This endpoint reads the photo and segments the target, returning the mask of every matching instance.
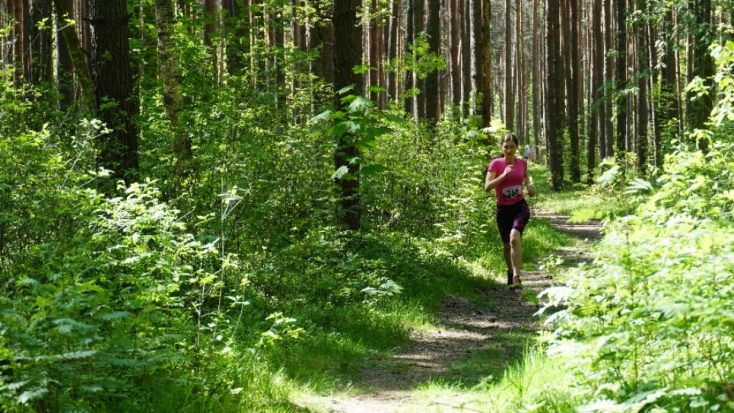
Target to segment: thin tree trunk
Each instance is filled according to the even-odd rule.
[[[482,27],[483,23],[482,12],[482,0],[469,0],[471,29],[471,90],[473,95],[471,100],[472,114],[481,114],[483,109],[479,105],[477,93],[481,90],[483,84],[482,73],[483,68],[482,61],[482,44],[484,40],[482,37]]]
[[[648,151],[648,134],[649,112],[647,95],[649,90],[647,86],[649,78],[647,74],[651,72],[648,57],[648,51],[647,26],[642,19],[637,19],[635,23],[635,37],[637,64],[637,80],[638,92],[636,101],[637,105],[636,116],[636,149],[638,174],[645,176],[646,171]],[[644,13],[645,9],[645,0],[636,0],[637,13]]]
[[[531,70],[532,100],[532,109],[531,107],[533,130],[533,144],[537,153],[540,133],[540,115],[539,94],[540,90],[539,85],[541,81],[539,65],[541,58],[538,44],[541,40],[539,29],[539,8],[538,6],[539,0],[533,0],[532,17],[532,46],[531,61],[532,66]]]
[[[593,59],[590,59],[592,63],[591,74],[591,84],[589,92],[590,100],[589,105],[590,109],[588,112],[590,120],[589,125],[589,137],[587,151],[587,165],[588,169],[587,182],[590,185],[594,183],[595,177],[596,157],[598,137],[602,130],[603,122],[603,108],[600,104],[600,100],[601,94],[600,90],[603,84],[603,62],[605,58],[604,47],[603,34],[591,28],[598,28],[602,27],[602,2],[605,0],[593,0],[590,31],[593,40],[592,45],[593,49],[592,53]]]
[[[52,41],[51,8],[51,0],[35,0],[30,12],[31,26],[30,24],[31,33],[30,37],[31,41],[31,81],[35,84],[52,84],[53,78]]]
[[[563,109],[564,89],[564,82],[559,80],[564,79],[563,70],[563,59],[561,55],[561,33],[559,12],[561,8],[558,0],[546,0],[546,36],[546,86],[547,90],[546,103],[547,107],[546,120],[546,131],[548,146],[548,153],[551,175],[551,187],[553,191],[559,191],[563,184],[563,149],[561,145],[561,138],[563,134],[565,119],[565,114]]]
[[[570,170],[572,182],[577,183],[581,180],[580,166],[579,133],[579,102],[578,97],[580,92],[582,79],[579,49],[581,42],[579,30],[579,23],[581,19],[577,0],[568,0],[569,16],[570,18],[567,25],[570,29],[568,46],[569,56],[567,69],[571,76],[568,80],[567,89],[570,147]]]
[[[437,70],[431,70],[427,75],[425,81],[425,118],[429,123],[434,124],[439,120],[440,109],[439,106],[439,78]],[[426,31],[428,38],[429,51],[437,56],[440,56],[441,35],[439,14],[440,10],[440,0],[428,0]]]
[[[513,83],[513,44],[512,39],[513,35],[512,24],[512,0],[505,0],[504,17],[505,28],[504,79],[504,121],[506,129],[515,132],[514,121],[514,113],[515,101]]]
[[[369,7],[370,17],[367,21],[368,26],[366,29],[367,36],[365,36],[367,43],[366,51],[368,55],[367,58],[369,65],[372,69],[368,73],[368,87],[374,87],[378,86],[378,70],[380,58],[378,48],[379,43],[378,38],[378,23],[376,15],[378,4],[378,0],[371,0]],[[377,90],[373,89],[369,91],[369,97],[373,102],[377,102],[378,98]]]
[[[461,38],[462,48],[461,62],[462,74],[462,114],[464,118],[468,118],[473,109],[472,102],[473,97],[472,80],[472,41],[472,26],[470,0],[459,0],[462,5],[462,34]]]
[[[74,65],[65,33],[67,24],[64,19],[64,15],[57,13],[55,15],[55,23],[57,35],[56,38],[56,56],[57,60],[56,67],[57,91],[60,95],[59,102],[59,108],[64,109],[71,105],[74,101]],[[63,1],[68,10],[73,10],[73,0],[54,0],[57,1]],[[71,27],[71,35],[78,41],[77,36]],[[83,57],[79,56],[80,60]],[[84,65],[85,70],[87,65]]]
[[[363,93],[363,87],[362,76],[353,74],[353,68],[361,63],[362,51],[362,45],[360,35],[362,29],[357,17],[358,0],[340,0],[334,4],[333,22],[334,32],[340,34],[334,38],[334,81],[335,90],[340,90],[350,85],[355,85],[353,92],[360,97]],[[361,211],[360,213],[359,173],[360,167],[359,162],[352,161],[361,155],[354,143],[354,137],[350,134],[344,134],[338,138],[334,158],[336,171],[346,166],[350,177],[335,179],[340,192],[338,220],[351,230],[358,230],[360,226]],[[341,104],[340,96],[335,95],[335,105],[340,108]]]
[[[482,127],[490,126],[492,114],[492,102],[493,98],[492,85],[491,47],[490,23],[491,19],[491,4],[490,0],[482,0],[482,6],[481,21],[483,44],[481,52],[482,105],[481,109],[482,119]]]
[[[624,165],[625,160],[626,142],[627,102],[628,100],[623,92],[627,85],[626,63],[627,55],[627,35],[626,28],[627,0],[616,0],[616,48],[617,52],[616,61],[616,85],[615,89],[616,93],[616,133],[615,137],[616,147],[616,154],[619,165]]]
[[[180,118],[183,107],[183,95],[181,91],[181,75],[179,69],[179,63],[175,53],[175,43],[173,39],[173,33],[174,15],[173,4],[171,0],[155,0],[156,16],[156,27],[158,35],[158,45],[157,50],[159,79],[163,82],[163,101],[166,114],[171,124],[171,132],[173,136],[171,149],[176,158],[175,169],[175,174],[177,178],[176,187],[180,189],[193,170],[193,159],[192,142],[185,124]]]
[[[515,98],[512,104],[516,106],[515,114],[515,119],[517,135],[521,142],[527,142],[525,131],[525,124],[523,120],[523,110],[525,101],[524,90],[524,46],[522,32],[523,27],[522,22],[522,0],[517,0],[515,6],[515,14],[514,69],[515,73],[514,80],[516,87]]]
[[[461,23],[462,19],[461,12],[461,0],[450,0],[450,6],[448,9],[450,15],[449,20],[450,23],[449,32],[450,73],[451,77],[451,103],[458,108],[461,104],[461,65],[460,59],[462,43],[461,42]]]
[[[416,28],[415,25],[416,14],[415,3],[421,0],[407,0],[408,6],[406,16],[406,44],[411,47],[415,41]],[[413,90],[416,86],[416,75],[412,68],[408,68],[405,73],[405,86],[406,90]],[[405,112],[415,119],[416,111],[416,100],[412,93],[405,100]],[[415,52],[412,49],[405,52],[411,53],[413,58],[415,58]]]
[[[91,101],[92,80],[90,71],[78,36],[74,26],[65,24],[61,33],[63,37],[65,47],[68,49],[69,54],[77,80],[77,84],[81,87],[83,99],[87,101]],[[74,9],[69,7],[73,4],[73,0],[53,0],[54,5],[57,16],[62,19],[67,18],[72,18],[74,15]],[[58,81],[63,81],[60,77]]]
[[[615,91],[613,86],[614,82],[614,58],[611,53],[607,53],[605,61],[605,84],[607,85],[604,95],[605,102],[604,106],[603,123],[603,134],[599,137],[605,143],[602,145],[603,151],[602,158],[605,158],[614,156],[614,126],[613,122],[614,106],[615,105],[614,98]],[[611,6],[615,0],[604,1],[605,25],[605,35],[606,51],[614,50],[616,48],[615,43],[615,21]]]

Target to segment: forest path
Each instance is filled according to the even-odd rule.
[[[497,288],[477,291],[486,307],[478,307],[462,297],[450,297],[443,302],[439,315],[439,330],[415,333],[408,344],[394,354],[379,358],[370,367],[363,370],[358,385],[364,392],[344,397],[318,397],[301,404],[308,412],[339,413],[480,412],[480,406],[467,395],[465,401],[455,395],[440,400],[435,394],[429,401],[414,390],[425,383],[438,381],[470,387],[489,375],[494,375],[494,380],[499,380],[507,366],[522,358],[526,340],[532,338],[541,327],[539,319],[535,314],[540,306],[527,300],[525,296],[534,296],[546,288],[557,284],[552,275],[543,270],[525,271],[523,276],[524,294],[511,290],[505,284],[507,280],[496,280],[501,283]],[[567,223],[569,217],[535,209],[534,217],[549,221],[553,226],[579,240],[574,246],[560,249],[554,252],[563,260],[559,271],[592,259],[591,245],[601,238],[601,224],[597,222],[578,224]]]

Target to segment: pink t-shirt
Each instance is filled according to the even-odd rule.
[[[510,205],[518,202],[524,199],[523,188],[523,183],[527,169],[527,161],[520,158],[516,158],[514,164],[514,170],[509,174],[499,184],[495,189],[498,205]],[[487,170],[489,172],[495,172],[495,177],[503,174],[505,169],[508,164],[503,157],[492,160]]]

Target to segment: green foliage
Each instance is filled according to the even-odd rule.
[[[549,352],[565,362],[573,376],[573,386],[582,397],[578,410],[592,412],[685,411],[696,412],[734,410],[734,394],[731,390],[734,364],[730,355],[734,349],[734,315],[729,304],[734,298],[734,249],[732,205],[732,143],[729,119],[731,108],[721,103],[713,112],[716,120],[711,130],[698,132],[712,140],[707,154],[681,143],[666,159],[664,167],[649,181],[636,178],[625,180],[625,194],[637,208],[634,214],[608,222],[606,236],[596,249],[598,257],[593,265],[579,268],[564,287],[551,288],[547,293],[551,299],[546,308],[566,308],[549,317],[555,329],[549,340],[551,345]],[[731,94],[730,69],[734,54],[721,51],[717,78],[722,93]],[[614,184],[617,171],[612,167],[601,179]]]

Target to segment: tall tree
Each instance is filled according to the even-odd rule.
[[[449,71],[451,78],[451,101],[454,106],[458,107],[461,103],[461,66],[460,55],[463,47],[462,38],[462,4],[463,0],[449,0],[449,6],[447,9],[449,16],[447,20],[449,21],[449,50],[450,60]]]
[[[588,184],[593,184],[594,180],[594,171],[596,164],[597,143],[603,124],[603,108],[600,104],[601,90],[603,83],[603,64],[604,58],[603,33],[599,32],[598,28],[602,27],[602,4],[603,0],[593,0],[591,14],[591,23],[589,32],[592,38],[592,54],[593,58],[589,60],[591,65],[589,96],[589,122],[587,152],[587,164],[588,168],[587,181]]]
[[[517,0],[514,8],[515,20],[514,29],[515,27],[514,44],[514,72],[515,96],[513,104],[515,105],[515,129],[519,138],[521,143],[527,143],[525,116],[526,101],[525,98],[525,73],[524,44],[523,37],[522,0]]]
[[[425,4],[425,0],[413,0],[414,14],[413,13],[415,35],[416,37],[423,36],[423,40],[425,41],[425,21],[426,15]],[[426,116],[425,99],[426,101],[426,86],[425,88],[426,81],[425,77],[420,77],[416,76],[415,83],[415,87],[421,91],[419,92],[415,98],[416,102],[416,114],[419,119],[424,119]]]
[[[462,15],[462,46],[461,63],[462,113],[465,118],[469,116],[470,113],[474,108],[471,102],[473,98],[472,79],[472,69],[473,65],[472,60],[472,26],[470,0],[459,0],[461,5]]]
[[[708,51],[709,46],[715,39],[711,21],[712,13],[711,0],[689,0],[689,8],[692,15],[691,29],[693,33],[692,59],[689,60],[693,77],[700,78],[706,86],[710,87],[712,83],[711,78],[714,73],[714,67],[713,60]],[[713,104],[713,91],[697,95],[694,91],[688,94],[689,120],[690,129],[702,129],[710,116]],[[701,149],[706,150],[709,143],[704,139],[700,139],[697,143]]]
[[[504,57],[504,118],[505,128],[512,131],[515,130],[514,124],[515,116],[514,110],[516,105],[514,93],[514,87],[513,82],[516,76],[513,76],[513,54],[512,5],[512,0],[505,0],[504,15],[504,28],[505,32],[504,45],[505,50]]]
[[[89,20],[91,27],[91,71],[92,75],[95,107],[100,117],[109,128],[109,132],[102,136],[98,157],[98,165],[112,171],[114,179],[123,179],[129,182],[136,180],[138,165],[138,133],[135,121],[138,109],[134,87],[134,73],[131,65],[129,46],[129,18],[126,0],[89,0],[88,6]],[[103,188],[108,192],[114,191],[114,183]]]
[[[615,68],[616,82],[615,92],[616,124],[616,132],[615,136],[616,150],[616,155],[619,163],[623,165],[626,148],[627,98],[624,90],[627,85],[627,33],[626,28],[627,0],[615,0],[616,2],[616,64]]]
[[[230,74],[239,74],[245,67],[246,63],[244,59],[245,54],[249,52],[249,42],[246,40],[249,39],[248,26],[246,23],[246,12],[242,4],[241,0],[224,0],[224,8],[226,17],[225,24],[225,28],[228,40],[226,46],[226,53],[227,69]]]
[[[546,48],[545,54],[546,68],[546,76],[544,84],[546,89],[546,134],[551,177],[552,190],[558,191],[562,188],[563,180],[563,156],[562,139],[565,123],[565,111],[563,105],[564,96],[563,67],[563,59],[561,55],[561,46],[560,7],[559,0],[546,0],[546,30],[545,34]]]
[[[403,19],[402,0],[391,0],[390,5],[391,11],[387,21],[387,30],[386,37],[387,49],[386,57],[388,62],[394,63],[398,62],[398,56],[402,54],[401,45],[402,47],[401,38],[401,23]],[[400,98],[398,80],[396,74],[397,70],[388,70],[386,76],[388,100],[396,100]]]
[[[492,93],[491,44],[490,26],[491,16],[491,0],[481,0],[482,4],[481,21],[483,45],[481,51],[481,77],[482,105],[481,109],[482,119],[482,126],[486,127],[490,125],[492,114],[492,109],[493,91]]]
[[[661,33],[664,38],[662,42],[664,46],[663,55],[661,59],[663,63],[662,74],[659,81],[659,86],[661,98],[661,110],[658,111],[658,120],[661,125],[669,134],[678,135],[682,134],[682,122],[680,94],[678,88],[679,71],[678,70],[678,60],[676,57],[676,46],[674,32],[675,21],[672,10],[666,10]],[[654,145],[654,157],[656,166],[662,166],[663,156],[661,144],[660,140],[656,138]]]
[[[477,93],[481,91],[482,79],[482,44],[484,40],[482,36],[482,0],[469,0],[469,18],[471,30],[470,34],[471,84],[471,113],[476,114],[481,113],[481,107],[478,107],[478,98]]]
[[[56,74],[57,90],[60,96],[59,105],[61,108],[65,108],[72,104],[74,100],[74,66],[68,42],[63,34],[66,29],[66,21],[64,20],[67,15],[66,13],[62,14],[57,12],[55,15],[55,21],[56,33],[61,34],[56,36]],[[68,10],[73,6],[73,0],[54,0],[64,2]],[[72,32],[71,34],[77,42],[76,33]]]
[[[157,52],[159,77],[163,84],[163,101],[166,114],[171,124],[172,142],[171,148],[176,158],[175,169],[176,181],[176,187],[180,188],[186,178],[191,175],[193,166],[192,142],[184,122],[180,119],[183,109],[184,101],[181,89],[181,75],[179,69],[179,63],[175,53],[175,43],[173,39],[174,21],[173,1],[169,0],[155,0],[155,18],[158,42]]]
[[[309,39],[309,49],[314,50],[319,50],[319,55],[318,60],[314,66],[315,68],[314,73],[318,76],[322,77],[327,83],[333,83],[334,79],[334,27],[331,23],[331,17],[333,13],[333,5],[325,5],[320,2],[313,3],[314,9],[315,21],[313,26],[310,30]]]
[[[417,31],[415,22],[417,17],[415,17],[416,11],[415,4],[421,0],[407,0],[406,21],[406,43],[410,49],[405,51],[412,54],[412,58],[416,57],[415,52],[410,48],[415,41]],[[406,90],[412,90],[417,86],[416,75],[412,68],[408,68],[405,73],[405,82],[404,82]],[[410,92],[404,103],[406,113],[413,117],[415,116],[416,110],[415,99]]]
[[[361,63],[362,52],[361,29],[357,15],[359,0],[341,0],[334,3],[333,23],[334,32],[340,34],[334,38],[334,85],[336,92],[348,86],[354,85],[354,93],[360,97],[363,92],[362,75],[354,73],[353,68]],[[359,230],[361,213],[360,214],[359,175],[360,165],[356,159],[361,154],[355,143],[355,137],[350,134],[343,134],[337,139],[334,159],[336,170],[346,167],[348,171],[348,176],[335,179],[340,191],[338,220],[351,230]],[[341,96],[336,93],[335,102],[336,107],[341,107]]]
[[[441,0],[428,0],[426,31],[430,53],[440,57],[441,53],[441,33],[440,20]],[[427,73],[425,81],[425,117],[427,121],[434,124],[438,121],[440,114],[439,83],[439,71],[434,69]]]
[[[583,77],[581,71],[580,52],[579,48],[582,42],[580,37],[579,26],[581,19],[578,0],[567,0],[567,8],[569,12],[569,18],[566,25],[570,29],[569,36],[568,48],[567,73],[571,74],[567,79],[568,124],[570,144],[570,160],[569,165],[572,182],[576,183],[580,182],[581,178],[580,168],[579,133],[580,122],[579,111],[580,103],[578,99],[582,89],[581,84]]]
[[[541,60],[540,43],[542,43],[542,38],[540,28],[540,15],[539,0],[533,0],[532,33],[532,51],[531,56],[532,72],[532,106],[533,142],[537,152],[540,140],[541,128],[541,114],[540,95],[542,79],[540,64]]]
[[[71,63],[76,81],[76,86],[81,88],[83,96],[85,100],[91,100],[92,92],[92,82],[90,70],[78,35],[73,25],[67,24],[66,21],[57,23],[62,27],[59,30],[62,36],[57,42],[58,47],[57,54],[59,61],[57,65],[57,81],[59,84],[58,88],[65,100],[70,102],[71,96],[67,96],[71,92],[71,72],[59,72],[64,67],[68,67],[68,63]],[[74,5],[74,0],[53,0],[54,9],[58,20],[72,19],[76,15]],[[65,63],[66,51],[68,51],[68,55],[69,61]]]
[[[643,18],[645,10],[645,0],[636,0],[636,17],[634,24],[637,63],[638,71],[637,76],[636,117],[636,125],[635,130],[638,173],[645,175],[646,170],[648,150],[648,121],[649,117],[648,100],[648,89],[647,87],[651,68],[649,64],[648,54],[649,50],[648,46],[647,25]]]
[[[52,37],[51,0],[35,0],[30,11],[30,18],[31,22],[30,26],[31,58],[31,81],[36,84],[51,84],[53,79],[52,42]]]

